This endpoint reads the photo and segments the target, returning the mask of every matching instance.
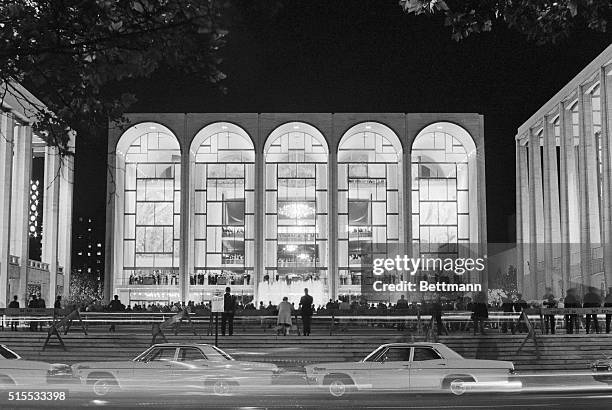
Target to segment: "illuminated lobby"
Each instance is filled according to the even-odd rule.
[[[128,124],[110,125],[108,161],[105,298],[117,294],[125,304],[165,303],[180,301],[207,302],[230,286],[243,303],[278,303],[285,296],[297,304],[305,288],[309,289],[316,305],[341,297],[350,300],[361,297],[363,274],[371,266],[374,253],[437,257],[461,257],[486,254],[486,208],[484,169],[484,119],[480,114],[330,113],[305,113],[155,114],[137,113],[128,115]],[[462,278],[486,286],[486,275]]]

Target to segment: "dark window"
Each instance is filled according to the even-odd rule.
[[[0,355],[5,359],[16,359],[19,357],[14,354],[14,353],[7,349],[2,346],[0,346]]]
[[[206,358],[203,353],[199,350],[195,348],[181,348],[179,355],[178,361],[189,361],[202,360],[206,360]]]
[[[413,361],[419,361],[436,360],[441,358],[433,349],[427,348],[415,348],[414,350],[414,354]]]
[[[174,360],[175,353],[176,349],[174,348],[161,348],[152,352],[152,353],[149,357],[149,361],[170,361]]]
[[[399,361],[410,361],[410,347],[390,347],[387,351],[382,357],[384,358],[384,361],[390,361],[394,362]]]

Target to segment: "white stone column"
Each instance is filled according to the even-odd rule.
[[[71,270],[72,229],[73,196],[74,176],[74,157],[67,155],[62,160],[60,175],[59,201],[60,205],[59,214],[58,245],[58,263],[63,269],[63,298],[65,299],[69,294],[69,289]],[[99,248],[94,248],[91,252],[97,252]]]
[[[552,287],[555,294],[558,295],[561,290],[559,286],[559,276],[554,274],[554,261],[555,257],[559,257],[560,229],[559,200],[558,184],[556,140],[554,126],[550,121],[549,117],[545,116],[543,121],[544,151],[543,149],[544,165],[543,173],[544,179],[544,252],[546,286]]]
[[[337,150],[334,149],[335,144],[330,142],[334,140],[331,134],[329,146],[328,166],[328,233],[328,275],[330,286],[329,297],[337,301],[339,286],[338,257],[337,251],[338,223],[338,189],[337,172],[338,168],[337,161]],[[332,132],[334,132],[333,125],[331,126]]]
[[[517,141],[518,145],[518,158],[517,165],[519,177],[518,185],[521,207],[517,209],[517,214],[520,213],[521,229],[521,245],[522,257],[518,261],[518,269],[522,271],[521,275],[523,279],[522,288],[522,292],[526,295],[530,293],[533,281],[531,275],[535,274],[531,269],[531,264],[526,264],[531,260],[530,251],[531,251],[530,242],[531,238],[530,233],[530,205],[529,188],[527,150],[526,146],[522,145],[521,141]],[[518,242],[518,234],[517,236],[517,244]]]
[[[264,271],[265,267],[264,264],[265,234],[264,230],[265,206],[264,200],[265,196],[266,182],[264,178],[265,156],[264,150],[265,138],[262,132],[258,117],[258,131],[255,148],[255,182],[254,186],[255,190],[254,194],[255,202],[255,229],[254,234],[255,258],[254,273],[253,277],[254,283],[254,301],[258,303],[258,294],[259,286],[265,274]]]
[[[43,218],[42,241],[42,262],[47,263],[49,267],[49,288],[45,295],[44,289],[41,296],[45,299],[47,306],[52,306],[55,301],[58,265],[59,218],[60,211],[59,206],[61,175],[60,171],[62,158],[61,158],[57,148],[48,146],[45,149],[45,162],[43,192]]]
[[[0,308],[7,306],[9,296],[8,293],[8,287],[10,248],[11,216],[11,201],[12,169],[14,136],[13,135],[14,127],[13,114],[0,111]]]
[[[602,177],[603,192],[602,205],[602,240],[603,250],[604,274],[607,289],[612,287],[612,180],[612,144],[610,140],[612,128],[612,81],[608,78],[605,67],[602,67],[600,74],[600,84],[602,132],[601,140],[602,144],[602,166],[603,170]]]
[[[15,255],[20,258],[19,294],[18,294],[20,306],[25,306],[28,300],[27,289],[27,282],[29,251],[29,209],[31,177],[32,157],[32,129],[30,125],[23,125],[19,127],[19,133],[17,137],[15,151],[15,174],[13,178],[15,182],[12,209],[13,235]]]
[[[523,263],[524,259],[523,244],[522,198],[521,193],[522,189],[521,184],[521,176],[522,172],[520,164],[521,149],[520,146],[520,140],[515,140],[515,168],[516,210],[516,233],[517,255],[516,271],[517,277],[517,288],[519,292],[524,293],[524,270]]]
[[[593,146],[594,137],[593,133],[590,97],[586,99],[583,87],[578,87],[579,140],[579,161],[580,207],[580,242],[581,264],[581,283],[586,286],[591,286],[592,274],[591,262],[592,258],[591,243],[599,243],[599,223],[597,181],[597,158]]]
[[[529,296],[533,298],[541,296],[538,287],[541,279],[538,273],[538,260],[543,259],[541,256],[541,250],[544,239],[542,182],[541,161],[541,152],[540,139],[531,128],[529,134],[529,197],[530,213],[529,211],[530,223],[530,265],[532,285],[532,292]]]
[[[560,147],[560,163],[559,167],[560,179],[560,201],[559,205],[560,213],[560,234],[561,246],[560,251],[561,265],[560,265],[563,282],[563,287],[562,292],[565,293],[570,287],[571,282],[570,277],[570,264],[571,260],[570,255],[571,250],[570,245],[570,222],[569,218],[570,200],[570,170],[573,169],[573,136],[570,128],[568,129],[568,122],[565,105],[562,101],[559,105]]]
[[[181,167],[180,184],[180,216],[180,239],[179,262],[179,298],[181,302],[188,303],[189,287],[189,275],[193,268],[193,264],[189,259],[189,246],[191,242],[190,237],[192,232],[190,228],[191,215],[190,178],[190,150],[188,146],[184,146],[182,150],[180,169]]]

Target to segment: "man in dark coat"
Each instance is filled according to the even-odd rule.
[[[577,298],[575,289],[568,289],[564,301],[564,308],[577,308],[581,307],[578,298]],[[566,334],[574,334],[574,325],[577,320],[578,315],[574,314],[565,314],[566,328]],[[579,333],[579,327],[576,328],[576,333]]]
[[[612,288],[608,288],[608,292],[606,297],[604,301],[604,307],[612,307]],[[606,314],[606,333],[610,333],[610,325],[612,317],[612,314]]]
[[[547,287],[545,291],[543,306],[546,308],[553,309],[557,307],[557,302],[550,287]],[[555,316],[547,313],[544,317],[546,332],[547,334],[549,329],[551,334],[555,334]]]
[[[512,300],[508,297],[504,297],[502,301],[502,306],[501,304],[502,311],[508,315],[508,317],[504,317],[501,328],[502,328],[502,333],[507,333],[509,324],[511,332],[513,335],[515,332],[514,319],[509,316],[514,312]]]
[[[236,297],[233,295],[231,295],[231,288],[226,286],[224,297],[224,311],[222,315],[222,322],[221,327],[222,335],[225,336],[226,326],[229,328],[229,336],[232,336],[233,334],[234,317],[236,309]]]
[[[484,322],[488,319],[488,315],[487,296],[482,292],[476,295],[475,301],[472,306],[472,318],[474,326],[474,331],[473,329],[474,336],[479,330],[479,333],[485,335],[484,328]]]
[[[301,312],[303,327],[303,332],[304,336],[309,336],[311,332],[311,326],[313,311],[313,298],[308,294],[308,290],[306,287],[304,290],[304,296],[301,297],[299,304]]]
[[[594,287],[589,287],[589,291],[585,294],[584,299],[583,308],[597,308],[601,307],[601,298],[597,291]],[[592,320],[594,323],[595,332],[598,333],[600,332],[599,326],[597,318],[597,314],[586,314],[586,333],[588,334],[590,330],[590,324]]]
[[[17,295],[15,295],[12,301],[9,303],[8,308],[16,309],[20,308]],[[12,318],[11,321],[11,330],[13,331],[17,331],[18,319]]]
[[[517,294],[517,299],[513,306],[516,313],[522,313],[523,310],[528,308],[529,305],[527,303],[524,299],[521,293]],[[519,315],[519,322],[517,328],[518,332],[527,332],[527,328],[526,324],[522,321],[521,315]]]

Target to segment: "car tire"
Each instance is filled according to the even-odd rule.
[[[331,396],[335,398],[341,398],[346,396],[351,393],[355,389],[354,384],[351,378],[347,376],[343,375],[334,375],[328,376],[325,380],[325,384]]]
[[[0,375],[0,390],[8,389],[13,388],[16,384],[14,380],[8,376],[6,375]]]
[[[474,382],[474,378],[467,376],[452,376],[444,380],[443,387],[444,390],[447,390],[454,395],[459,396],[465,394],[467,390],[465,383]]]
[[[109,394],[116,389],[118,385],[115,379],[110,376],[100,376],[102,377],[97,377],[90,379],[90,383],[93,391],[96,396],[105,396]]]

